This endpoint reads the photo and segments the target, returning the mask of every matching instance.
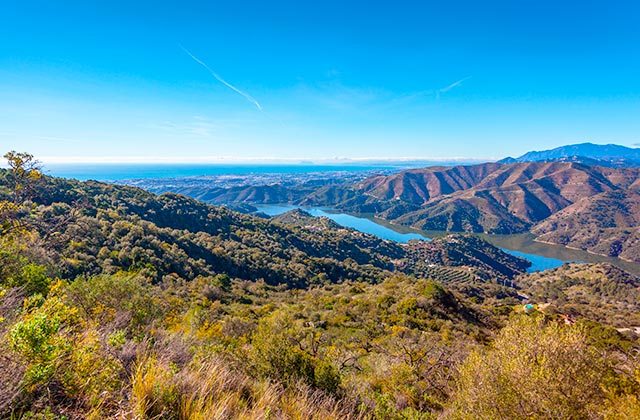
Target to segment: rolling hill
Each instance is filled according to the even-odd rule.
[[[417,269],[409,260],[419,253],[415,244],[402,245],[318,219],[302,212],[295,212],[272,219],[242,214],[222,207],[209,205],[189,197],[173,193],[158,195],[136,188],[89,181],[85,182],[45,177],[34,192],[32,201],[37,206],[31,217],[42,238],[47,240],[46,255],[54,262],[61,276],[72,278],[83,273],[93,274],[112,273],[122,269],[151,270],[149,275],[157,282],[171,276],[191,281],[199,276],[220,274],[251,281],[262,280],[269,284],[282,284],[292,287],[304,287],[312,283],[338,283],[350,280],[377,282],[395,270],[414,275]],[[476,260],[449,258],[441,265],[469,265],[476,271],[478,279],[510,278],[526,269],[528,262],[507,254],[485,242],[462,238],[445,238],[431,247],[454,247],[460,256],[474,254]],[[0,170],[0,200],[7,198],[4,178],[7,172]],[[479,262],[488,260],[498,261],[492,265]]]
[[[492,370],[508,366],[523,353],[529,362],[516,364],[516,371],[539,371],[541,359],[548,366],[535,389],[564,388],[557,394],[564,398],[577,383],[588,390],[603,389],[608,384],[634,384],[634,370],[628,367],[635,354],[639,279],[609,265],[571,265],[546,273],[524,274],[527,263],[472,235],[454,235],[404,244],[387,241],[296,210],[269,219],[246,215],[173,193],[158,195],[136,188],[37,176],[19,177],[25,172],[0,170],[0,384],[0,418],[305,418],[316,419],[460,418],[470,410],[466,405],[449,415],[460,403],[459,386],[470,363],[482,363]],[[579,418],[601,418],[601,408],[612,404],[603,396],[583,410]],[[590,366],[605,366],[594,383],[588,375],[567,385],[567,376],[573,379]],[[533,302],[547,317],[523,312],[522,301]],[[578,329],[562,325],[564,316],[582,324]],[[594,355],[599,359],[574,362],[584,355]],[[504,352],[505,356],[496,361],[489,352]],[[636,388],[631,386],[624,396],[635,398]],[[471,383],[468,390],[477,394],[478,385]],[[531,398],[519,397],[517,404],[525,404]],[[527,374],[523,383],[529,385],[532,377]]]

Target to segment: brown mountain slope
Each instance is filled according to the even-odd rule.
[[[600,194],[582,199],[545,220],[533,228],[532,232],[537,235],[538,240],[555,243],[582,249],[599,254],[623,258],[630,261],[640,262],[640,190],[620,190]]]
[[[367,195],[383,200],[400,200],[415,204],[423,204],[438,197],[474,187],[502,165],[491,163],[479,165],[448,167],[434,167],[404,171],[390,176],[378,176],[367,179],[357,184],[355,189]]]
[[[373,177],[356,184],[355,189],[366,195],[382,200],[399,200],[416,204],[424,204],[444,195],[451,195],[459,191],[478,190],[495,190],[499,189],[507,191],[511,188],[527,186],[532,189],[560,192],[562,196],[571,201],[589,195],[629,185],[637,178],[637,170],[634,178],[632,173],[609,168],[592,167],[570,162],[531,162],[525,163],[504,165],[493,163],[468,166],[444,167],[434,167],[404,171],[394,175]]]
[[[372,213],[391,221],[424,229],[503,233],[521,232],[583,198],[631,187],[638,184],[638,169],[620,169],[592,167],[572,162],[530,162],[504,165],[492,163],[469,166],[424,168],[406,171],[389,176],[377,176],[362,181],[352,187],[351,194],[340,194],[349,198],[341,202],[326,203],[351,211]],[[317,200],[310,199],[310,204]],[[321,199],[323,195],[315,195]]]

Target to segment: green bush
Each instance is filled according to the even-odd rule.
[[[68,334],[78,325],[77,310],[64,304],[64,296],[59,294],[63,284],[59,282],[52,285],[51,294],[40,306],[34,307],[21,318],[9,331],[9,346],[22,357],[27,363],[25,378],[26,384],[33,386],[46,383],[55,373],[57,368],[68,354],[72,347],[72,342]]]
[[[320,360],[301,349],[299,343],[303,338],[304,334],[288,315],[279,311],[261,320],[252,338],[254,363],[256,368],[261,375],[287,384],[291,384],[301,380],[309,385],[319,388],[331,393],[336,393],[340,386],[340,376],[333,366],[326,362]]]
[[[38,294],[46,295],[52,280],[48,275],[48,271],[46,267],[38,264],[25,262],[26,260],[18,256],[13,256],[9,258],[0,258],[0,262],[7,264],[0,271],[0,280],[4,279],[5,286],[14,287],[22,287],[28,295],[40,293]]]

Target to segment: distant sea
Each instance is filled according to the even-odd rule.
[[[88,163],[44,164],[44,172],[49,175],[82,180],[115,181],[137,179],[194,177],[207,176],[265,174],[301,174],[317,172],[397,171],[406,169],[433,166],[447,166],[476,164],[483,161],[477,160],[415,160],[411,161],[379,161],[344,163],[319,163],[307,162],[283,164],[277,163],[215,164],[163,163],[159,164],[151,163]]]
[[[80,180],[116,181],[134,179],[193,177],[223,175],[242,175],[275,173],[292,174],[300,174],[318,172],[349,172],[403,169],[409,166],[387,165],[363,165],[353,164],[343,165],[281,164],[44,164],[44,172],[49,175]]]

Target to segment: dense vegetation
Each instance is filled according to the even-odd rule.
[[[521,281],[522,290],[505,287],[485,276],[507,268],[520,273],[519,263],[480,243],[457,236],[431,246],[420,244],[404,247],[332,225],[329,221],[294,212],[278,220],[265,220],[206,205],[178,195],[156,196],[137,189],[42,177],[30,155],[11,154],[11,169],[2,172],[0,211],[0,384],[0,417],[31,418],[181,418],[185,419],[270,418],[487,418],[634,418],[640,413],[640,366],[634,358],[637,336],[607,327],[607,319],[585,311],[576,324],[565,326],[557,312],[542,310],[547,296],[538,291],[539,280]],[[540,310],[522,314],[523,293],[530,293]],[[491,270],[488,256],[503,261]],[[637,294],[636,279],[624,279]],[[449,279],[446,285],[429,277]]]

